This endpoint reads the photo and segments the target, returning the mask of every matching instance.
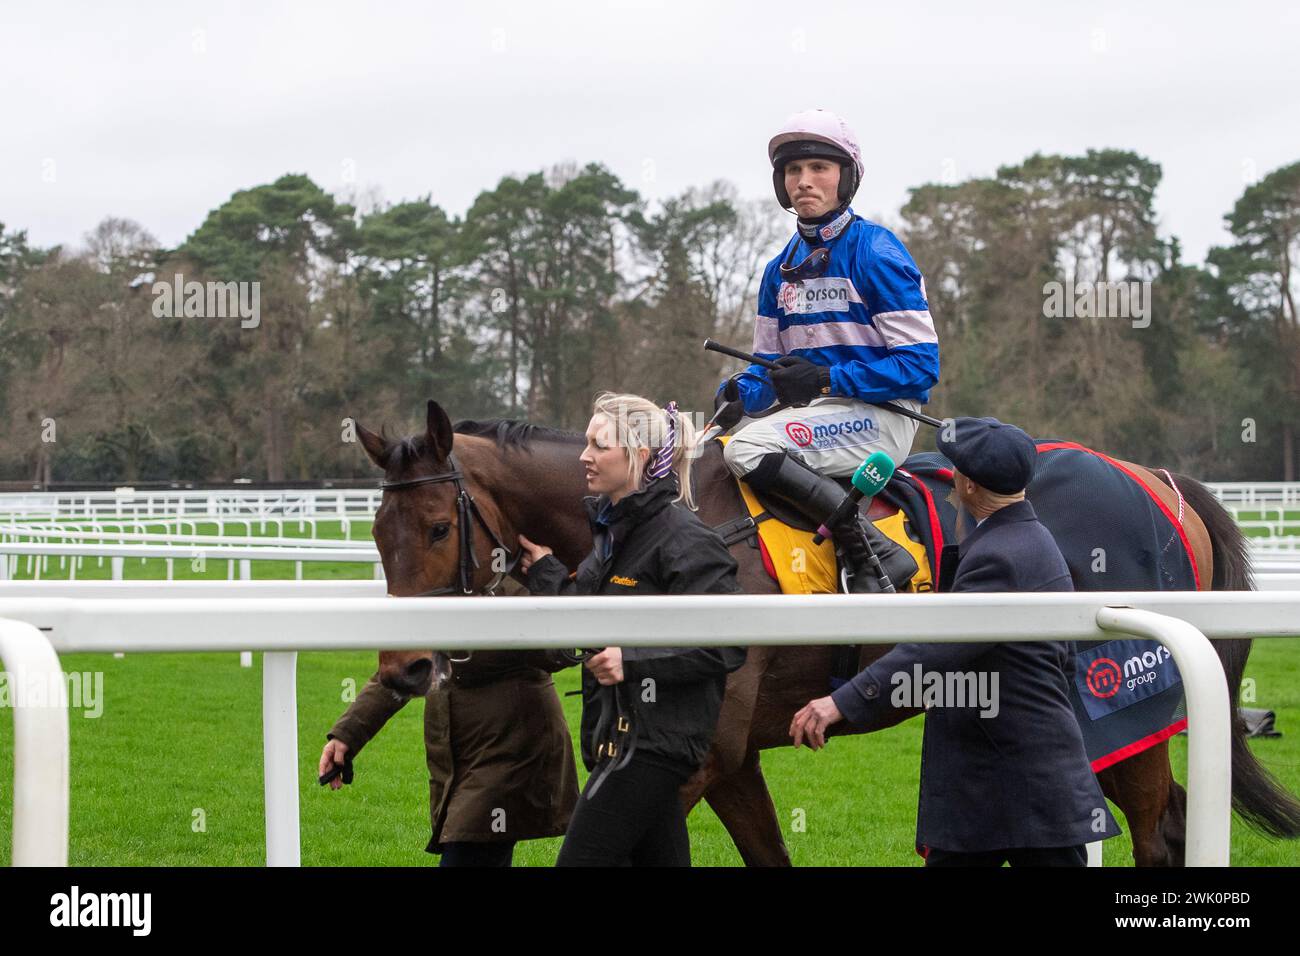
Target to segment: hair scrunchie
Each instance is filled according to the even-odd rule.
[[[664,443],[657,451],[647,467],[645,474],[645,481],[649,482],[663,477],[671,472],[673,457],[677,442],[678,430],[678,407],[676,401],[670,401],[664,408],[667,417],[668,429]]]

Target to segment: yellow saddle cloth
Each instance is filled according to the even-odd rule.
[[[830,540],[817,545],[812,542],[813,534],[788,526],[771,516],[757,524],[759,535],[783,594],[839,593],[837,563],[834,548]],[[916,561],[918,569],[906,589],[912,593],[932,590],[932,578],[929,561],[923,544],[910,536],[904,511],[900,511],[872,522],[880,531],[907,550]],[[756,519],[765,510],[745,481],[737,482],[751,517]],[[725,443],[730,435],[719,439]]]

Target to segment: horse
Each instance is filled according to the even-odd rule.
[[[576,433],[510,420],[451,422],[439,403],[428,401],[425,433],[394,440],[358,425],[356,433],[367,456],[384,474],[384,494],[372,527],[392,596],[492,593],[507,578],[524,581],[511,559],[518,533],[549,545],[568,568],[576,567],[593,546],[582,500],[587,491],[578,458],[584,439]],[[746,664],[729,677],[712,751],[683,789],[682,798],[687,813],[703,798],[722,822],[747,866],[791,865],[776,812],[760,767],[761,750],[791,745],[788,730],[793,714],[810,700],[828,694],[833,649],[825,646],[751,647]],[[1180,866],[1184,859],[1186,792],[1172,777],[1166,740],[1097,773],[1104,793],[1124,814],[1132,839],[1134,863],[1139,866]],[[1175,481],[1185,503],[1184,530],[1201,572],[1201,589],[1248,590],[1253,588],[1246,540],[1234,521],[1202,484],[1179,474],[1164,479],[1143,466],[1120,462],[1172,507],[1177,508]],[[1242,721],[1234,719],[1231,753],[1233,806],[1251,827],[1278,838],[1300,838],[1300,803],[1270,775],[1249,750]],[[748,514],[737,483],[724,463],[718,442],[707,442],[695,463],[696,497],[700,519],[714,528]],[[380,653],[379,680],[397,695],[422,696],[449,671],[445,656],[435,651]],[[749,594],[780,593],[756,550],[741,543],[734,546],[740,586]],[[1235,715],[1250,640],[1212,641],[1226,674]],[[861,669],[889,650],[889,645],[864,645],[858,664]],[[860,732],[840,721],[827,736]],[[922,711],[899,708],[894,725]]]

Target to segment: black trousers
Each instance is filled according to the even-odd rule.
[[[959,852],[930,848],[926,860],[926,867],[1001,867],[1005,862],[1014,867],[1084,867],[1087,863],[1086,845],[1052,848],[1014,848],[982,852]]]
[[[450,842],[443,844],[439,867],[511,867],[515,841],[506,842]]]
[[[593,799],[587,796],[595,774],[589,779],[569,824],[556,866],[690,866],[689,840],[679,790],[685,779],[680,773],[633,758],[626,767],[607,775]]]

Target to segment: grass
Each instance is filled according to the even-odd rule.
[[[65,671],[103,673],[103,715],[91,720],[72,710],[70,863],[79,866],[150,865],[260,865],[264,862],[260,654],[251,669],[240,669],[234,654],[133,654],[126,656],[80,654],[63,657]],[[348,687],[360,687],[374,670],[374,654],[343,652],[300,654],[298,669],[299,755],[303,864],[430,866],[438,859],[422,851],[429,835],[428,792],[422,733],[423,701],[409,703],[358,758],[356,783],[337,792],[316,786],[316,766],[326,730],[343,710]],[[919,866],[913,849],[922,721],[916,720],[867,737],[836,738],[820,753],[786,748],[764,753],[763,766],[793,862],[800,866],[878,865]],[[1258,706],[1275,710],[1282,738],[1253,740],[1252,750],[1292,793],[1300,794],[1300,643],[1284,640],[1257,641],[1247,669]],[[1231,859],[1238,866],[1300,866],[1300,843],[1267,840],[1234,818]],[[695,865],[737,865],[741,862],[722,825],[703,804],[688,819]],[[0,707],[0,860],[10,858],[12,713]],[[523,842],[516,851],[516,865],[551,866],[560,839]],[[371,566],[318,564],[304,568],[308,577],[367,577]],[[1132,865],[1127,834],[1104,844],[1106,866]],[[126,561],[126,578],[163,578],[163,561]],[[211,561],[202,575],[177,560],[175,577],[226,579],[224,562]],[[291,562],[255,563],[256,578],[293,576]],[[1185,780],[1186,738],[1174,738],[1171,749],[1176,776]],[[579,673],[574,668],[556,675],[560,692],[577,689]],[[571,730],[578,727],[578,697],[563,697]],[[108,577],[108,561],[101,570],[89,559],[80,578]],[[368,535],[368,527],[353,527],[352,537]]]
[[[260,731],[260,665],[242,670],[231,654],[78,655],[64,657],[66,671],[103,672],[103,714],[91,720],[72,711],[72,789],[71,862],[75,865],[259,865],[264,861]],[[413,702],[398,714],[358,759],[356,783],[335,793],[315,785],[315,767],[326,730],[345,706],[343,695],[349,681],[359,687],[373,670],[374,656],[362,653],[304,653],[299,660],[300,773],[303,861],[307,865],[432,865],[437,860],[421,850],[428,838],[428,805],[422,734],[422,702]],[[764,753],[764,768],[795,865],[920,865],[912,850],[922,723],[916,720],[876,735],[834,739],[822,753],[785,749]],[[1278,640],[1257,642],[1247,676],[1254,679],[1260,704],[1276,711],[1284,737],[1253,741],[1253,750],[1293,792],[1300,792],[1300,665],[1296,645]],[[1235,865],[1300,865],[1300,844],[1267,840],[1236,821],[1231,844]],[[689,819],[696,865],[736,865],[740,860],[718,819],[703,805]],[[555,839],[522,843],[515,856],[519,865],[551,865],[560,843]],[[1106,843],[1107,866],[1131,865],[1127,836]],[[11,765],[11,713],[0,710],[0,766]],[[9,796],[0,800],[0,859],[9,856]],[[1185,740],[1177,737],[1173,745],[1175,773],[1185,775]],[[571,728],[577,728],[578,698],[563,698]],[[577,672],[558,674],[560,691],[577,688]]]

